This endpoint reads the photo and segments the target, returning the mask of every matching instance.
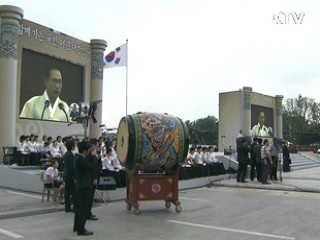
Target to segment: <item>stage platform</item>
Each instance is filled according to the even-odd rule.
[[[32,166],[0,165],[0,187],[5,188],[30,192],[37,193],[42,193],[43,186],[39,176],[40,166]],[[212,182],[212,181],[216,181],[226,179],[230,177],[227,173],[223,175],[202,177],[179,181],[179,190],[189,189],[202,187],[206,186]],[[103,197],[108,201],[122,200],[126,198],[126,188],[118,188],[115,190],[111,190],[105,191],[106,195],[101,191]],[[233,156],[225,156],[221,153],[222,154],[217,155],[218,159],[223,162],[224,166],[226,170],[230,168],[237,169],[237,163],[234,161]]]

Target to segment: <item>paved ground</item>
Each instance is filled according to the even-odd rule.
[[[256,181],[250,181],[250,179],[246,179],[249,183],[237,183],[234,175],[230,175],[230,179],[226,179],[222,181],[216,182],[212,182],[212,186],[234,187],[247,188],[262,189],[273,190],[296,191],[311,192],[316,192],[320,193],[320,167],[316,167],[318,168],[313,168],[283,173],[283,181],[278,181],[270,182],[273,184],[267,185],[263,185]],[[280,175],[278,172],[278,176]]]
[[[41,204],[40,195],[4,189],[0,189],[0,217],[1,221],[0,230],[0,240],[24,239],[29,240],[54,240],[93,239],[102,240],[106,239],[119,240],[127,239],[132,240],[162,240],[166,239],[177,240],[237,239],[250,240],[285,239],[319,240],[320,232],[318,225],[320,209],[320,194],[313,192],[298,192],[306,188],[320,191],[320,168],[285,173],[283,183],[274,183],[265,190],[259,189],[262,185],[256,182],[250,182],[246,184],[239,184],[233,179],[223,181],[219,183],[228,187],[208,187],[179,192],[183,211],[178,214],[173,207],[166,209],[162,201],[152,201],[140,202],[141,215],[134,215],[132,211],[128,213],[124,201],[97,204],[92,211],[100,217],[98,221],[87,223],[87,229],[94,231],[94,235],[90,237],[81,237],[72,232],[73,214],[62,211],[61,206],[55,206],[50,203]],[[283,189],[279,191],[280,185]],[[232,185],[237,185],[235,189]]]

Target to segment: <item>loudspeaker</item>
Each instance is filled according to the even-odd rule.
[[[116,188],[116,183],[113,177],[109,176],[104,176],[106,177],[100,177],[100,179],[98,187],[99,190],[115,190]]]

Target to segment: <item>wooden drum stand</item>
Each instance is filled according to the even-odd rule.
[[[178,214],[182,211],[181,204],[179,200],[179,192],[178,185],[179,177],[180,165],[178,165],[173,169],[168,172],[164,173],[145,173],[141,164],[136,164],[133,169],[127,169],[127,197],[125,201],[127,205],[127,210],[129,211],[134,207],[134,214],[139,215],[141,212],[139,208],[139,201],[156,200],[165,200],[165,208],[170,208],[172,202],[176,206],[175,209]]]

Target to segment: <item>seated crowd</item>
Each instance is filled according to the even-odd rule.
[[[24,135],[20,136],[19,141],[16,147],[16,153],[15,160],[19,166],[38,166],[41,164],[40,160],[48,160],[50,163],[52,159],[57,160],[59,167],[58,169],[61,173],[63,170],[64,162],[64,158],[67,151],[66,143],[69,141],[73,141],[75,144],[75,148],[72,152],[74,156],[74,154],[78,153],[77,145],[79,142],[79,138],[69,137],[64,137],[58,136],[55,140],[51,137],[43,136],[41,141],[39,141],[39,136],[32,134],[29,136]],[[91,143],[93,141],[96,146],[99,170],[101,176],[112,176],[116,179],[120,178],[116,175],[125,175],[124,167],[120,163],[118,159],[117,154],[115,149],[116,145],[116,140],[109,141],[103,138],[97,139],[90,139]],[[119,186],[125,185],[125,180],[121,179],[119,182]],[[88,139],[83,139],[83,141],[90,141]]]
[[[225,174],[227,173],[222,162],[218,160],[215,154],[213,146],[205,147],[207,146],[192,146],[189,151],[186,160],[182,166],[180,173],[180,179],[186,179],[195,178]]]
[[[49,159],[56,159],[59,164],[59,172],[63,171],[64,161],[64,157],[67,151],[66,144],[70,140],[74,141],[76,146],[73,154],[77,153],[77,143],[79,143],[79,139],[75,137],[64,137],[58,136],[55,140],[51,137],[43,136],[41,142],[37,135],[32,134],[29,136],[22,135],[17,145],[17,154],[16,159],[19,166],[29,165],[34,166],[41,165],[42,161],[50,163]],[[190,149],[187,157],[181,168],[180,179],[187,179],[212,175],[226,174],[222,163],[216,158],[213,146],[192,146]],[[98,161],[99,171],[101,176],[112,176],[116,181],[118,187],[123,187],[126,185],[125,174],[125,168],[119,162],[115,148],[116,144],[116,140],[109,141],[102,137],[98,139],[95,139],[98,156]]]
[[[63,139],[59,136],[54,141],[52,138],[45,135],[42,137],[42,141],[39,141],[39,136],[32,134],[29,136],[21,135],[16,147],[16,161],[19,166],[35,166],[40,165],[40,159],[45,159],[49,158],[62,159],[66,151],[65,144],[67,138]]]

